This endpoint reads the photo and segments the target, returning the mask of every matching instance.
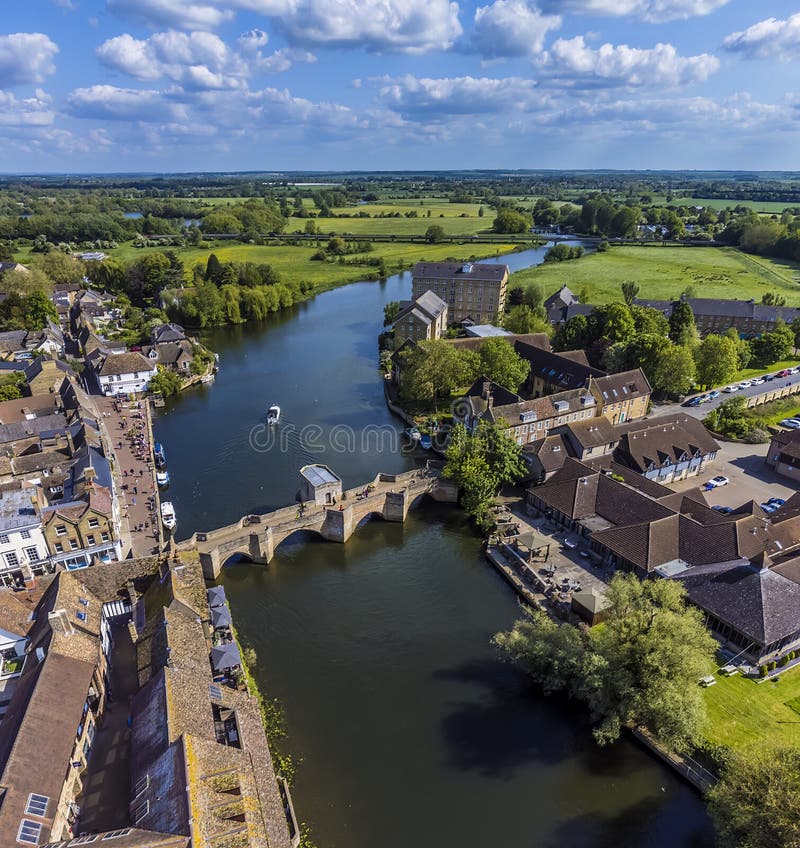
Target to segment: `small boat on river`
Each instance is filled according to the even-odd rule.
[[[268,408],[267,415],[267,424],[273,425],[279,423],[281,412],[280,406],[273,404]]]
[[[156,472],[156,479],[157,485],[161,488],[166,488],[170,483],[170,478],[168,470],[160,470]]]
[[[157,468],[164,468],[166,465],[166,457],[164,447],[160,442],[155,442],[153,450],[155,464]]]
[[[160,511],[161,509],[161,517],[164,527],[170,530],[174,529],[176,525],[176,516],[174,508],[171,502],[165,501],[161,503]]]

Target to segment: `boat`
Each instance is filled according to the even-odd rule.
[[[421,435],[419,443],[421,448],[428,450],[432,448],[432,440],[430,435],[426,433]]]
[[[268,408],[267,417],[267,424],[277,424],[280,418],[281,412],[280,406],[273,404]]]
[[[414,441],[419,441],[421,438],[421,434],[419,430],[416,426],[411,426],[403,431],[404,435],[408,438]]]
[[[155,442],[153,451],[156,468],[162,468],[166,466],[166,457],[163,445],[159,442]]]
[[[176,517],[174,508],[171,502],[165,501],[161,503],[160,511],[161,509],[161,517],[164,527],[170,530],[174,529],[176,525]]]
[[[205,384],[209,384],[214,382],[215,376],[214,374],[209,374],[202,377],[200,383]]]
[[[161,470],[156,472],[156,481],[158,486],[163,488],[169,486],[170,482],[170,478],[168,470]]]

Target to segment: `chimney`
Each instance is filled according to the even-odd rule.
[[[490,411],[493,407],[494,400],[493,396],[490,391],[487,398],[486,397],[487,402],[487,406]]]
[[[482,389],[482,393],[481,395],[484,400],[488,400],[491,394],[491,384],[488,380],[483,382]]]

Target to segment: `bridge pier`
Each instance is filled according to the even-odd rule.
[[[320,530],[320,534],[325,540],[343,543],[347,541],[354,531],[353,506],[349,505],[341,509],[327,509],[324,521]]]
[[[404,489],[399,492],[387,492],[385,496],[385,501],[383,511],[383,516],[386,521],[403,523],[406,519],[411,503],[412,498],[408,489]]]

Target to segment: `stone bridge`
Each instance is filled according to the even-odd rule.
[[[439,469],[424,469],[393,475],[381,473],[371,482],[344,492],[336,505],[323,507],[310,502],[303,503],[302,514],[299,504],[278,509],[269,513],[245,516],[235,523],[206,533],[196,532],[190,539],[177,544],[178,549],[194,549],[198,551],[205,575],[209,579],[216,579],[226,561],[232,556],[241,555],[256,563],[269,563],[281,542],[298,531],[316,531],[323,539],[342,543],[346,542],[360,522],[369,517],[379,517],[387,521],[404,522],[410,508],[417,506],[428,496],[439,502],[456,503],[458,494],[456,485],[451,481],[442,479]]]

